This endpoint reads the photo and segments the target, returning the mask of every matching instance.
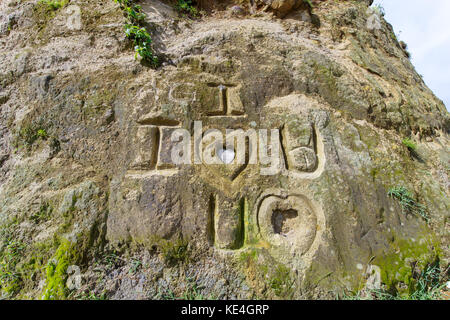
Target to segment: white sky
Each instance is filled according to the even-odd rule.
[[[448,110],[450,110],[450,0],[375,0],[374,4],[380,4],[385,10],[385,17],[387,21],[393,25],[396,34],[399,39],[405,41],[408,45],[408,50],[412,56],[411,60],[419,74],[423,76],[426,83],[441,100],[443,100]]]

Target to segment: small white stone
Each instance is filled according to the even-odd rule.
[[[363,270],[363,265],[359,263],[356,265],[357,270],[358,269],[359,270]]]

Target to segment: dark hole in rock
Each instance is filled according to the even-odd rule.
[[[291,231],[292,227],[292,220],[298,217],[298,213],[297,210],[291,209],[287,209],[289,210],[274,210],[272,216],[272,223],[274,230],[275,233],[283,235],[286,235]]]

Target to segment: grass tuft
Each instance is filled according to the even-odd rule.
[[[409,151],[415,152],[417,150],[417,146],[415,142],[408,138],[406,138],[402,140],[402,144],[407,147]]]
[[[440,270],[439,265],[433,264],[428,264],[416,279],[414,289],[405,294],[400,294],[397,292],[393,293],[380,289],[362,290],[352,295],[343,294],[343,299],[346,300],[439,300],[443,299],[443,289],[445,286],[445,279],[440,277]]]
[[[402,186],[398,186],[393,188],[390,188],[388,192],[388,196],[398,200],[401,205],[403,214],[411,214],[422,217],[427,223],[429,220],[429,216],[427,212],[427,208],[423,205],[419,203],[414,199],[412,194],[409,190]]]
[[[180,262],[186,262],[188,259],[188,242],[182,239],[179,239],[173,242],[171,241],[161,241],[160,245],[161,252],[165,262],[168,266],[174,265]]]

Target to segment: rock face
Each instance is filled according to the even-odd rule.
[[[207,298],[333,298],[342,292],[381,282],[385,288],[400,291],[414,281],[414,272],[438,260],[443,268],[449,264],[449,115],[443,103],[433,95],[415,71],[389,25],[380,17],[380,29],[366,27],[371,14],[367,1],[316,1],[313,11],[301,1],[266,1],[276,15],[264,11],[259,2],[240,2],[244,14],[230,17],[226,10],[240,1],[218,4],[206,1],[209,8],[200,19],[183,18],[169,3],[145,0],[141,4],[163,65],[154,70],[136,61],[124,32],[121,9],[112,0],[74,1],[56,11],[37,1],[6,0],[0,4],[0,104],[0,168],[1,274],[12,270],[17,274],[2,281],[2,296],[12,298],[84,298],[91,293],[113,299],[134,298],[163,298],[171,293],[182,294],[194,286]],[[396,186],[408,189],[421,211],[403,209],[398,196],[387,196]],[[208,164],[207,157],[217,147],[227,160]],[[81,282],[66,272],[68,265],[79,266]],[[235,130],[230,141],[216,142],[229,129]],[[402,142],[407,137],[418,145],[408,149]],[[66,283],[82,283],[69,293]],[[174,153],[185,160],[181,164],[174,161]]]

